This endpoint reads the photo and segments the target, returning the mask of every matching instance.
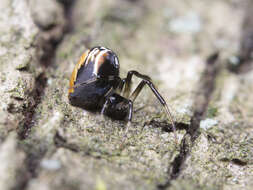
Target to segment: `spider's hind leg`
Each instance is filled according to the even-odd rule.
[[[132,71],[132,73],[130,74],[134,75],[133,74],[142,79],[143,79],[136,88],[132,94],[131,93],[130,100],[132,100],[134,102],[137,97],[145,85],[148,85],[161,104],[165,110],[166,113],[170,121],[171,122],[175,137],[176,143],[177,141],[177,139],[176,130],[173,118],[168,106],[167,105],[166,101],[164,99],[155,87],[151,80],[148,76],[144,75],[141,74],[136,71]]]

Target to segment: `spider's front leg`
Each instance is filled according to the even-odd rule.
[[[136,71],[130,71],[128,74],[126,81],[126,87],[128,81],[131,81],[132,75],[135,75],[137,77],[142,79],[142,80],[131,95],[130,98],[131,101],[132,99],[133,103],[145,85],[148,85],[154,94],[161,104],[165,110],[170,121],[171,121],[173,130],[174,132],[176,143],[177,141],[176,129],[172,115],[166,102],[159,92],[158,91],[154,85],[151,81],[151,80],[148,76],[144,75],[141,74]],[[127,89],[127,88],[129,87],[124,88]]]
[[[149,80],[151,80],[150,77],[149,77],[145,75],[143,75],[138,72],[134,70],[130,70],[132,71],[129,71],[126,78],[124,82],[125,82],[125,84],[123,94],[124,97],[129,98],[130,92],[131,91],[132,77],[134,75],[139,78]]]

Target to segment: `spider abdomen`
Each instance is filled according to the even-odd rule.
[[[116,54],[109,49],[102,47],[95,47],[90,50],[86,51],[81,57],[79,61],[76,65],[73,71],[70,79],[69,96],[69,100],[71,105],[83,108],[89,110],[100,110],[105,100],[105,97],[117,87],[118,83],[119,67],[119,63]]]

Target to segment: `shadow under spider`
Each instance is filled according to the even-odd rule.
[[[145,122],[143,127],[147,126],[145,125],[150,125],[155,128],[160,128],[163,130],[161,131],[168,132],[173,132],[173,128],[172,124],[171,124],[166,121],[157,121],[153,119],[150,121]],[[180,122],[175,122],[176,131],[177,130],[188,130],[189,126],[190,125]]]

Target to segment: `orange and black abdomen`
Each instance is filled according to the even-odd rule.
[[[72,72],[69,83],[69,92],[68,90],[69,95],[74,92],[74,86],[76,82],[77,75],[79,70],[84,64],[87,57],[90,51],[88,50],[84,53],[83,53],[78,62],[75,66]]]
[[[92,49],[85,52],[81,57],[79,61],[76,65],[73,71],[70,79],[69,94],[69,100],[71,105],[75,106],[80,107],[87,110],[97,110],[101,108],[105,100],[105,95],[109,95],[107,94],[117,87],[117,81],[109,81],[108,78],[112,78],[112,76],[118,77],[119,73],[119,69],[118,60],[115,54],[111,50],[104,48],[100,47],[96,47]]]

